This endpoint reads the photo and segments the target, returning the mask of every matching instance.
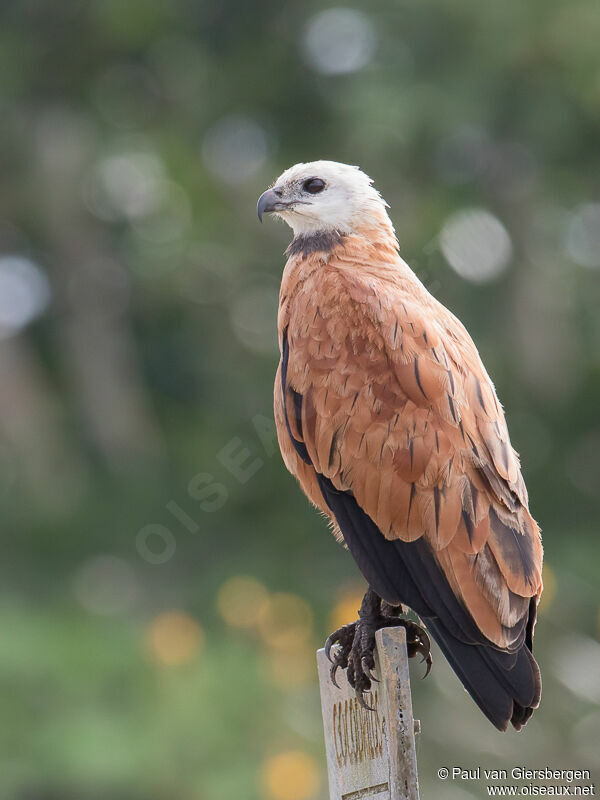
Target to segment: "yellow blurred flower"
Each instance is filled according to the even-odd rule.
[[[267,603],[262,607],[258,619],[258,630],[265,643],[273,648],[289,651],[296,651],[309,640],[312,631],[313,619],[311,610],[307,602],[302,598],[296,595],[285,593],[274,593],[269,598]]]
[[[164,664],[171,665],[177,665],[189,662],[195,657],[203,645],[205,637],[203,629],[193,618],[181,611],[171,611],[160,614],[152,621],[146,633],[146,645],[149,652],[154,659]]]
[[[280,753],[267,759],[263,765],[261,778],[264,789],[269,800],[308,800],[316,795],[319,788],[319,771],[315,760],[308,754],[299,750],[292,750]]]
[[[217,609],[227,624],[233,627],[246,628],[254,627],[257,623],[261,613],[268,600],[268,592],[265,586],[254,578],[247,576],[236,576],[227,580],[219,590],[217,598]]]
[[[340,590],[337,601],[331,613],[330,620],[330,632],[336,630],[344,625],[354,622],[358,617],[358,613],[366,588],[364,584],[352,582],[352,584],[348,584]]]
[[[544,587],[538,608],[539,613],[542,614],[549,610],[555,597],[557,590],[557,579],[554,571],[548,564],[544,564],[542,574],[543,583]]]

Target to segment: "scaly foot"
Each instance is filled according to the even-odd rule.
[[[376,630],[387,627],[402,626],[406,629],[407,651],[409,659],[420,653],[427,666],[425,677],[429,674],[432,663],[429,638],[424,629],[415,623],[398,615],[405,612],[401,606],[393,607],[382,601],[370,588],[364,596],[357,621],[342,627],[330,635],[325,644],[325,653],[332,664],[331,671],[331,681],[337,686],[336,675],[338,668],[347,669],[347,681],[355,690],[358,702],[365,708],[370,708],[365,702],[364,693],[370,691],[372,682],[377,680],[373,674],[375,666],[374,655]],[[336,651],[331,652],[334,646]]]

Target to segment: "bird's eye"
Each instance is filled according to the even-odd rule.
[[[304,182],[303,189],[309,193],[316,194],[322,191],[325,187],[325,183],[322,179],[316,178],[312,178]]]

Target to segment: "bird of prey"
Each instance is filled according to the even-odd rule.
[[[539,528],[530,513],[518,457],[511,445],[502,406],[470,335],[460,321],[430,294],[399,254],[398,242],[384,202],[369,177],[357,168],[328,160],[291,166],[258,200],[258,216],[272,212],[292,227],[294,238],[287,249],[279,299],[278,328],[281,357],[275,381],[274,403],[278,439],[284,462],[312,503],[330,519],[335,536],[347,546],[369,586],[355,622],[332,633],[325,646],[335,669],[343,668],[361,703],[371,687],[375,630],[392,624],[406,627],[409,656],[421,653],[430,665],[429,640],[423,628],[400,616],[409,607],[417,614],[480,709],[498,729],[522,728],[540,702],[541,674],[532,653],[536,611],[542,589],[542,548]]]

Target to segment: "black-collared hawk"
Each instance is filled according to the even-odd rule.
[[[369,687],[375,629],[386,625],[405,624],[412,650],[427,653],[427,636],[418,625],[398,619],[404,604],[417,614],[478,706],[498,729],[521,728],[541,701],[541,674],[532,653],[536,611],[542,588],[542,548],[539,528],[530,513],[518,457],[511,445],[502,406],[470,335],[458,319],[430,294],[398,253],[398,243],[383,200],[368,176],[355,167],[328,161],[297,164],[283,173],[258,201],[258,215],[273,211],[294,230],[280,289],[278,327],[281,358],[275,381],[275,417],[282,458],[311,502],[330,519],[336,536],[348,547],[369,586],[356,623],[332,634],[327,646],[335,645],[334,669],[344,667],[361,700]]]

